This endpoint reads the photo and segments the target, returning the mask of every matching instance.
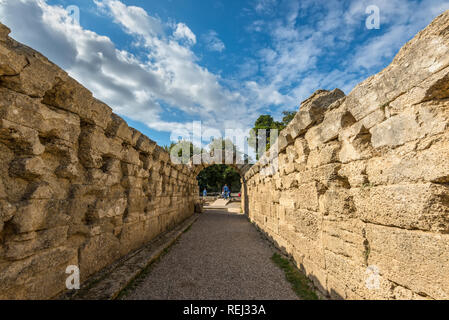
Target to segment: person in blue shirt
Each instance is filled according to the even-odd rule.
[[[228,186],[227,185],[226,183],[224,187],[223,186],[223,191],[225,199],[228,199],[229,197],[229,193],[230,191]]]
[[[207,196],[207,192],[206,187],[203,191],[203,197],[206,197]]]

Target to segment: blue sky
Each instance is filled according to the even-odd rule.
[[[109,105],[129,123],[162,145],[169,144],[170,135],[190,134],[193,121],[200,120],[208,134],[227,129],[248,130],[260,114],[270,114],[279,119],[283,110],[297,110],[301,102],[316,90],[340,88],[347,93],[358,83],[386,67],[401,47],[439,14],[449,8],[449,1],[433,0],[417,1],[395,0],[351,0],[345,1],[323,0],[152,0],[0,0],[0,21],[12,29],[11,36],[43,53]],[[367,18],[366,7],[376,5],[380,11],[380,29],[368,29],[365,24]],[[79,22],[74,20],[66,8],[74,4],[80,9]]]

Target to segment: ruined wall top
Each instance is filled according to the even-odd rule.
[[[420,126],[415,120],[396,117],[401,111],[417,104],[435,99],[449,98],[449,92],[447,82],[449,71],[449,11],[446,11],[435,19],[429,26],[419,33],[400,50],[390,65],[379,73],[370,77],[359,84],[346,96],[338,88],[332,91],[318,90],[309,98],[302,103],[299,111],[289,125],[281,132],[277,144],[272,147],[246,175],[247,179],[257,173],[272,160],[270,154],[274,155],[285,150],[298,136],[306,133],[313,127],[313,132],[305,136],[314,136],[311,146],[317,146],[337,138],[345,128],[358,123],[356,130],[361,131],[366,130],[370,132],[372,145],[376,148],[387,147],[393,148],[402,144],[418,135],[425,135],[427,129]],[[400,135],[386,132],[384,128],[389,122],[382,126],[375,126],[388,118],[390,122],[402,121],[407,126],[416,130],[406,130]],[[340,139],[351,139],[350,134]]]
[[[67,74],[67,73],[38,52],[20,43],[9,37],[10,29],[4,25],[0,23],[0,40],[2,44],[0,54],[0,80],[1,86],[30,97],[40,99],[43,104],[71,112],[79,116],[82,122],[96,125],[104,129],[108,137],[117,137],[141,152],[153,155],[153,158],[168,163],[170,159],[169,153],[146,136],[135,129],[128,126],[124,120],[113,112],[109,106],[93,97],[92,93]],[[190,168],[184,165],[172,165],[189,175]]]

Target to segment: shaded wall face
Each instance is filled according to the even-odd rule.
[[[279,170],[273,175],[262,174],[263,162],[259,162],[245,175],[248,185],[249,213],[250,219],[290,253],[322,292],[334,298],[357,299],[396,299],[449,298],[449,39],[449,12],[446,12],[402,49],[392,64],[379,74],[360,84],[346,97],[339,91],[319,91],[303,103],[294,120],[279,138]]]
[[[93,98],[91,93],[72,79],[63,71],[36,52],[6,37],[8,30],[0,26],[0,298],[51,298],[65,289],[66,269],[69,265],[79,266],[82,280],[193,214],[198,190],[196,181],[190,169],[181,165],[172,165],[166,152],[149,139],[130,127],[104,104]]]

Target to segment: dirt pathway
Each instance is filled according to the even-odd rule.
[[[249,299],[298,299],[285,277],[284,273],[271,260],[274,250],[244,216],[215,211],[210,211],[203,214],[186,233],[182,235],[179,241],[169,249],[168,253],[152,266],[148,274],[139,280],[135,286],[127,292],[124,299],[235,299],[243,300]]]

